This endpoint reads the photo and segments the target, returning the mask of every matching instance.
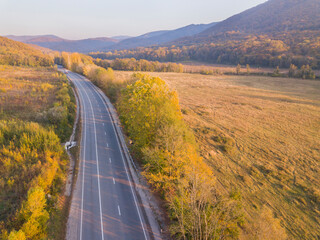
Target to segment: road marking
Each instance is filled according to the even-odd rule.
[[[109,147],[108,143],[107,142],[107,147]]]
[[[109,158],[109,162],[111,163],[111,158]]]
[[[118,206],[118,211],[120,217],[121,215],[121,213],[119,205]]]
[[[106,135],[107,135],[105,131],[104,133]]]
[[[104,236],[102,216],[101,196],[100,185],[100,181],[99,164],[99,159],[97,146],[97,142],[96,125],[94,120],[93,122],[94,127],[95,143],[95,148],[97,165],[97,169],[98,187],[99,202],[100,212],[100,216],[101,234],[102,240],[104,240]],[[86,91],[84,89],[84,92],[86,95],[88,99],[90,105],[91,111],[93,115],[93,119],[95,119],[94,111],[93,110],[92,103]]]
[[[104,122],[103,125],[104,126],[105,126]]]
[[[115,179],[113,177],[113,182],[115,185]]]

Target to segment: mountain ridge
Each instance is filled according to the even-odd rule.
[[[164,30],[149,32],[136,37],[120,36],[115,36],[114,38],[102,37],[91,38],[76,40],[71,40],[62,38],[55,35],[38,35],[32,36],[28,35],[22,36],[10,35],[4,36],[13,40],[35,45],[57,51],[77,52],[86,53],[98,51],[105,51],[125,49],[129,49],[139,47],[145,47],[167,43],[178,39],[184,37],[195,35],[212,26],[217,23],[204,24],[192,24],[173,30]]]
[[[82,53],[93,51],[97,51],[102,48],[105,48],[120,41],[115,39],[105,37],[87,38],[88,39],[74,40],[65,39],[54,35],[44,35],[26,36],[22,36],[8,35],[7,38],[29,44],[37,45],[41,47],[48,48],[52,50],[58,51],[77,52],[84,52]]]

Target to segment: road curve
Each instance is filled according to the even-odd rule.
[[[153,239],[152,233],[150,233],[148,224],[142,210],[142,206],[139,202],[123,155],[107,105],[92,83],[82,76],[66,70],[67,77],[73,82],[78,95],[81,108],[82,132],[80,147],[80,159],[78,175],[73,194],[70,210],[67,231],[67,239],[93,240],[96,239],[128,239],[132,240]]]

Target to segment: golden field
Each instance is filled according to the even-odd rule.
[[[234,188],[238,189],[242,192],[243,203],[248,225],[259,218],[259,214],[264,206],[270,208],[286,229],[290,239],[314,239],[320,236],[320,98],[320,81],[296,79],[253,76],[206,76],[198,74],[164,73],[148,73],[154,76],[158,76],[165,80],[171,88],[177,90],[185,120],[194,131],[199,144],[200,152],[217,177],[217,187],[220,192],[227,192]],[[120,80],[129,79],[132,72],[115,71],[116,77]],[[243,238],[248,238],[244,233]]]

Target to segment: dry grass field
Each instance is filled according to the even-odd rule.
[[[162,73],[148,73],[154,76],[158,76],[165,80],[172,88],[177,90],[185,120],[194,131],[199,144],[201,154],[212,168],[218,180],[217,187],[222,193],[234,188],[238,189],[242,192],[244,210],[249,224],[259,218],[259,213],[264,206],[270,208],[286,229],[290,239],[316,239],[320,237],[320,81],[315,81],[296,79],[249,76],[205,76],[197,74]],[[131,72],[122,72],[116,71],[117,78],[122,80],[130,77]]]
[[[0,65],[0,119],[15,118],[25,120],[36,120],[38,113],[43,111],[52,105],[55,100],[55,94],[61,84],[61,80],[55,71],[51,68],[44,68],[16,67],[4,65]]]

